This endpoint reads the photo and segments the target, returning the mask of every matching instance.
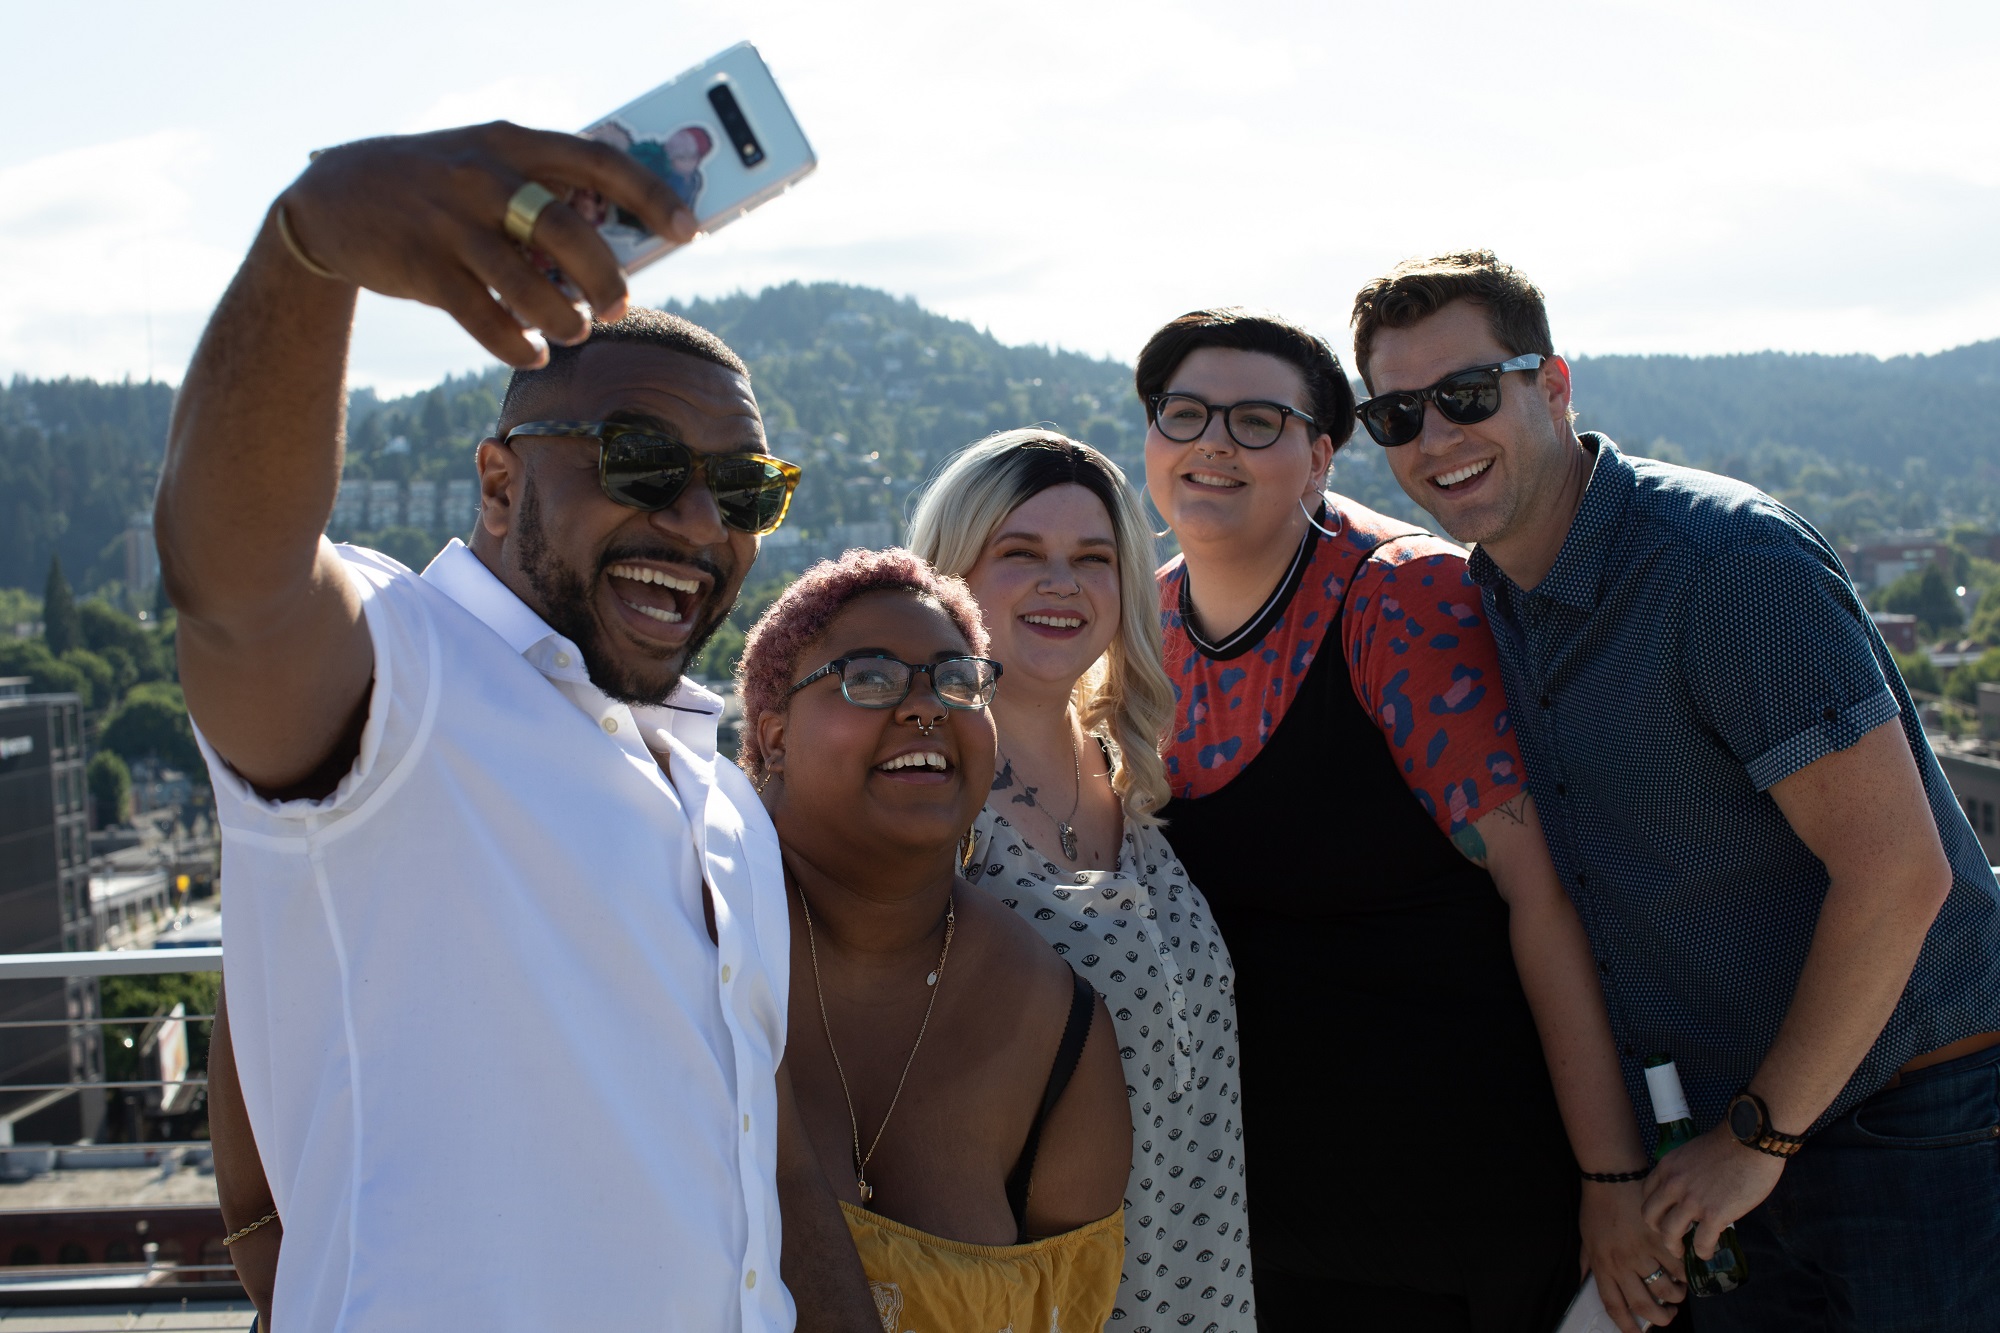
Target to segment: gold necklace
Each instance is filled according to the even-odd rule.
[[[831,1032],[817,958],[815,932],[808,902],[801,885],[799,892],[807,933],[816,991],[824,1031],[842,1088],[850,1119],[854,1166],[860,1199],[864,1207],[872,1200],[874,1189],[865,1179],[865,1169],[877,1148],[897,1104],[932,1014],[955,930],[955,892],[948,897],[943,946],[936,969],[928,974],[926,982],[931,992],[922,1023],[884,1117],[865,1154],[861,1149],[858,1122],[847,1081]]]

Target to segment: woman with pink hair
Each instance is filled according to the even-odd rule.
[[[1123,1254],[1122,1202],[1131,1132],[1117,1041],[1103,1002],[1023,920],[960,878],[960,843],[987,799],[996,740],[988,708],[1000,681],[976,604],[960,579],[943,577],[907,550],[855,551],[807,571],[751,629],[737,674],[745,725],[740,763],[757,787],[779,833],[792,904],[793,958],[787,1062],[806,1133],[844,1213],[886,1328],[1101,1328],[1113,1311]]]

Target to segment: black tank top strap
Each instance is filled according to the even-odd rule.
[[[1041,1135],[1046,1119],[1060,1099],[1077,1067],[1094,1019],[1096,992],[1081,976],[1072,971],[1073,989],[1066,1025],[1036,1114],[1017,1162],[1006,1182],[1006,1194],[1017,1228],[1017,1243],[1027,1243],[1026,1212],[1030,1184]]]

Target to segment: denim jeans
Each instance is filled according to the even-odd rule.
[[[2000,1331],[2000,1046],[1915,1072],[1817,1133],[1788,1165],[1771,1197],[1736,1225],[1749,1265],[1749,1281],[1733,1293],[1690,1300],[1685,1307],[1692,1333],[1980,1333]]]

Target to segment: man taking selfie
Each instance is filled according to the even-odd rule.
[[[774,833],[744,777],[714,752],[719,701],[683,673],[733,603],[765,533],[781,521],[798,469],[770,457],[745,366],[719,339],[676,317],[628,309],[624,277],[596,232],[535,181],[586,187],[680,241],[695,223],[658,178],[601,143],[499,125],[347,145],[324,154],[280,196],[207,330],[178,398],[156,509],[163,573],[179,614],[180,675],[209,759],[224,836],[230,1024],[244,1098],[284,1232],[272,1324],[281,1329],[701,1329],[874,1328],[859,1263],[796,1120],[783,1058],[789,954],[785,893]],[[478,446],[481,511],[469,548],[454,541],[423,574],[321,537],[341,474],[345,360],[358,289],[440,306],[515,371],[496,434]],[[595,325],[525,257],[529,244],[554,260],[598,313]]]
[[[1931,751],[1893,659],[1828,545],[1804,520],[1753,488],[1719,476],[1626,456],[1606,437],[1573,429],[1570,367],[1554,353],[1541,292],[1488,251],[1409,261],[1362,289],[1354,305],[1357,366],[1372,395],[1357,411],[1405,490],[1459,540],[1478,545],[1471,561],[1499,649],[1512,720],[1553,857],[1589,932],[1628,1084],[1643,1109],[1641,1062],[1657,1052],[1677,1060],[1701,1135],[1640,1180],[1584,1188],[1643,1190],[1647,1222],[1706,1257],[1733,1223],[1748,1254],[1748,1282],[1699,1304],[1699,1330],[1932,1332],[2000,1329],[2000,889]],[[1638,1161],[1597,1170],[1641,1174]]]

